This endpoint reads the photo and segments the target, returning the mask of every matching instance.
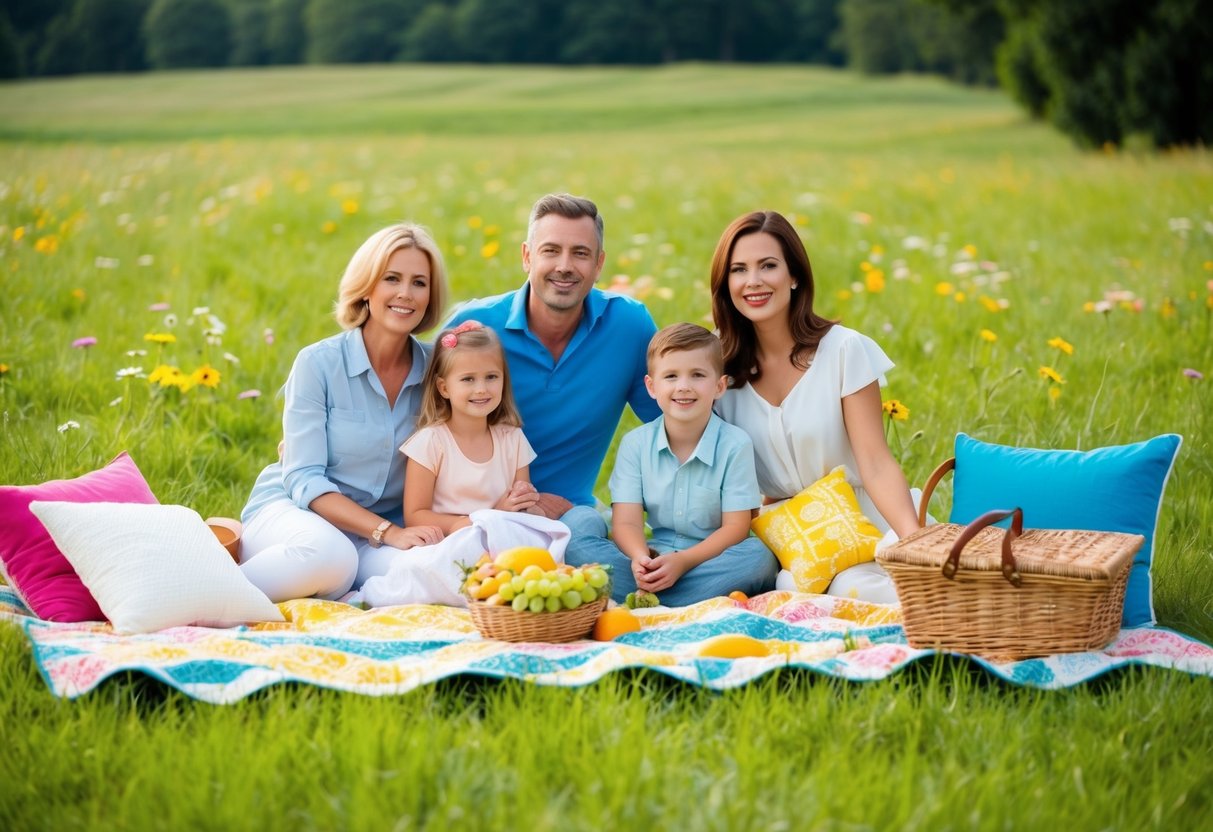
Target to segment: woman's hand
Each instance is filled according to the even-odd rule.
[[[444,533],[439,527],[431,525],[420,525],[406,528],[394,525],[384,534],[383,540],[386,544],[398,549],[407,549],[417,546],[433,545],[441,541],[444,537]]]

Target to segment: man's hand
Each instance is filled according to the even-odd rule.
[[[559,495],[547,493],[538,493],[538,498],[534,505],[540,514],[550,519],[558,519],[573,507],[572,503]]]

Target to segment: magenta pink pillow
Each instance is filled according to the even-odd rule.
[[[70,480],[56,480],[29,486],[0,486],[0,558],[9,581],[31,610],[41,619],[66,622],[106,620],[100,608],[42,524],[28,509],[33,500],[87,503],[98,502],[114,502],[154,504],[158,502],[133,460],[124,451],[103,468]]]

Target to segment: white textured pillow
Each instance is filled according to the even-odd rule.
[[[30,510],[40,520],[112,624],[116,633],[140,633],[193,624],[218,627],[228,627],[255,621],[283,621],[282,615],[263,593],[250,583],[197,513],[183,506],[118,503],[86,503],[31,501]]]

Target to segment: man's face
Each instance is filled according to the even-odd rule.
[[[579,308],[599,276],[604,260],[604,252],[600,249],[593,219],[584,217],[573,219],[549,213],[534,224],[531,238],[522,245],[523,268],[527,273],[532,296],[551,310],[561,312]]]

